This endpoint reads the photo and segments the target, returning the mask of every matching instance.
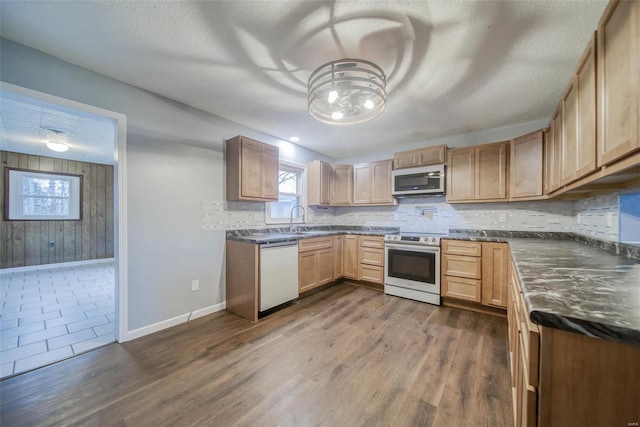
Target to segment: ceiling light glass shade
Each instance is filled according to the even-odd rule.
[[[43,133],[45,138],[46,146],[50,149],[57,152],[64,152],[69,150],[68,139],[68,133],[64,131],[50,128],[42,128]]]
[[[335,125],[345,125],[361,123],[375,118],[384,111],[386,103],[386,76],[381,68],[372,62],[358,59],[345,58],[322,65],[311,74],[308,83],[308,110],[310,115],[319,122]]]
[[[48,142],[47,141],[46,146],[53,151],[60,152],[64,152],[68,151],[69,147],[68,145],[64,143],[52,142]]]

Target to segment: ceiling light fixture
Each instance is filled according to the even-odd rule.
[[[69,150],[68,139],[68,133],[64,131],[50,128],[42,128],[45,138],[46,146],[53,151],[60,152],[65,152]]]
[[[289,138],[290,141],[296,143],[294,142],[299,142],[300,140],[300,138],[296,136],[293,136]]]
[[[308,82],[308,110],[310,115],[319,122],[335,125],[344,125],[362,123],[377,117],[384,111],[386,104],[386,76],[381,68],[372,62],[358,59],[345,58],[327,63],[316,69],[310,76]]]

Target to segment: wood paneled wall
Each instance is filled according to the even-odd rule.
[[[1,210],[4,214],[4,185],[5,167],[21,168],[49,172],[62,172],[83,175],[83,221],[5,221],[2,217],[0,225],[1,238],[0,247],[0,268],[5,268],[107,258],[114,257],[114,166],[58,159],[48,157],[22,154],[0,150],[2,169],[0,176],[0,187],[3,194],[0,200]]]

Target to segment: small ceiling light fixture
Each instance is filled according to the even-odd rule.
[[[300,140],[300,138],[296,136],[293,136],[289,138],[290,141],[296,143],[294,142],[299,142]]]
[[[327,63],[316,69],[310,76],[308,82],[308,109],[310,116],[320,122],[335,125],[346,125],[366,122],[378,116],[384,111],[386,104],[386,76],[380,67],[369,61],[357,59],[346,58]]]
[[[69,150],[68,139],[68,133],[64,131],[50,128],[42,128],[45,138],[46,146],[53,151],[60,152],[65,152]]]

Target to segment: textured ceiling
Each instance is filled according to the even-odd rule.
[[[285,140],[294,135],[301,138],[299,144],[336,158],[389,146],[399,146],[444,136],[526,122],[550,117],[605,7],[607,1],[423,1],[367,1],[363,0],[307,1],[250,0],[197,2],[185,1],[1,1],[1,36],[64,60],[182,102]],[[388,75],[388,107],[379,118],[364,124],[336,127],[315,122],[306,112],[306,84],[309,74],[320,64],[346,56],[376,61]]]

